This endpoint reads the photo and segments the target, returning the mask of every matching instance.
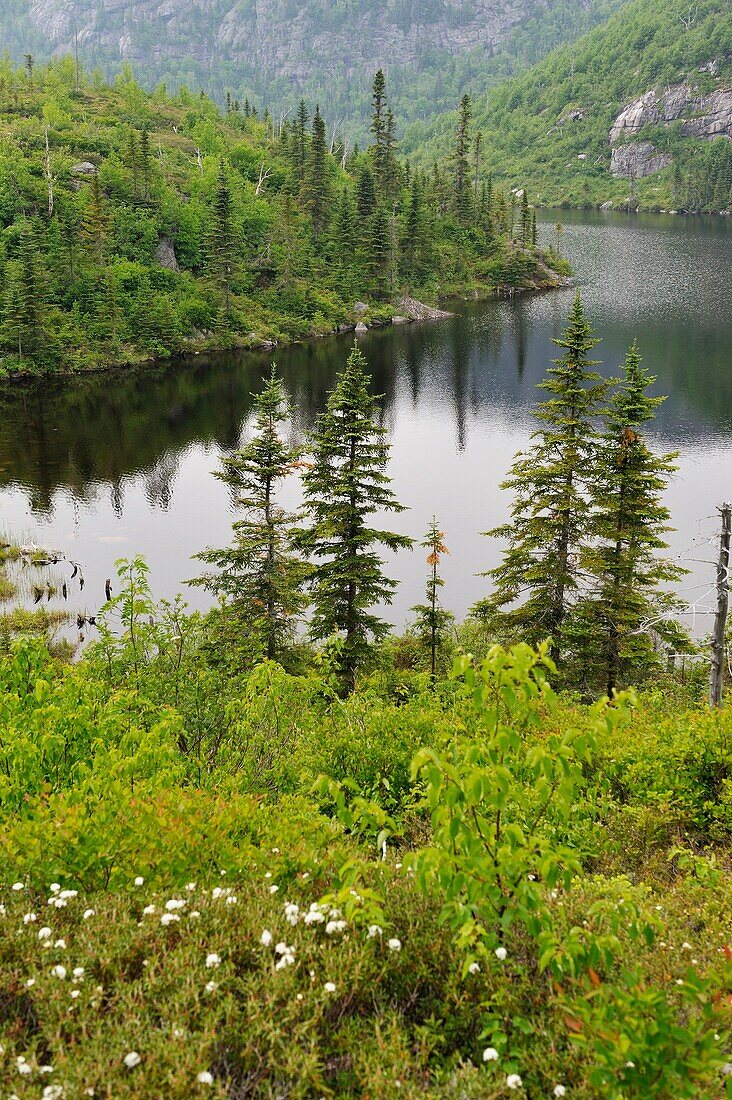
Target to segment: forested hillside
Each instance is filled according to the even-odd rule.
[[[296,120],[280,124],[232,100],[225,115],[205,95],[147,95],[127,72],[110,87],[77,72],[71,58],[42,67],[0,68],[0,268],[4,288],[0,305],[0,346],[4,373],[32,369],[72,369],[166,355],[189,348],[257,345],[379,322],[410,310],[401,300],[403,292],[436,298],[449,292],[550,284],[558,279],[533,247],[530,222],[514,215],[514,200],[476,187],[468,163],[467,132],[459,156],[427,175],[412,172],[397,154],[394,117],[382,75],[374,83],[372,143],[362,154],[330,141],[319,107],[301,102]]]
[[[369,89],[374,70],[387,67],[396,110],[401,118],[430,118],[436,110],[449,110],[466,90],[478,90],[542,58],[552,47],[571,40],[606,18],[624,0],[426,0],[389,0],[385,3],[339,0],[335,3],[230,0],[193,4],[186,0],[145,0],[141,3],[44,0],[27,3],[10,0],[0,10],[0,41],[20,61],[24,53],[33,52],[46,59],[52,51],[73,53],[76,44],[84,63],[113,75],[126,60],[148,88],[162,81],[173,90],[184,84],[197,91],[200,87],[223,104],[227,93],[274,111],[296,109],[300,96],[328,103],[330,122],[347,122],[348,136],[362,139],[367,127]]]
[[[561,47],[528,72],[479,98],[474,104],[476,129],[483,131],[485,169],[512,186],[529,185],[532,199],[547,204],[585,205],[611,201],[615,205],[724,211],[732,204],[732,11],[726,0],[703,0],[691,6],[683,0],[635,0],[575,44]],[[405,135],[404,148],[427,164],[444,149],[450,119],[439,118],[428,124],[414,124]]]

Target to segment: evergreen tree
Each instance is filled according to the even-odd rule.
[[[82,225],[82,235],[89,245],[92,257],[97,267],[103,267],[105,260],[105,247],[108,221],[106,211],[106,204],[99,180],[98,169],[92,177],[90,186],[87,192],[86,203]]]
[[[312,131],[306,177],[306,199],[312,222],[314,243],[317,244],[323,229],[327,222],[327,210],[328,188],[326,158],[327,154],[327,147],[325,125],[317,105],[313,119]]]
[[[134,202],[138,200],[140,193],[139,166],[139,152],[136,132],[130,129],[125,156],[125,164],[131,174],[132,182],[132,189]]]
[[[293,149],[294,164],[296,181],[302,186],[305,178],[308,155],[308,126],[309,116],[305,102],[302,98],[299,103],[295,127]]]
[[[378,400],[369,393],[365,359],[355,343],[346,365],[328,399],[326,410],[318,419],[311,443],[314,464],[303,475],[303,488],[310,521],[300,540],[303,549],[319,560],[312,582],[314,608],[310,632],[314,639],[326,639],[337,631],[344,637],[336,661],[344,694],[353,690],[357,670],[368,654],[370,638],[381,639],[388,631],[388,625],[370,610],[376,602],[390,603],[396,583],[385,577],[378,549],[382,545],[391,550],[411,546],[411,538],[369,526],[369,517],[379,510],[399,512],[405,510],[394,498],[386,471],[389,454],[386,431],[376,423]]]
[[[470,97],[466,93],[462,98],[460,105],[455,150],[454,187],[454,207],[457,217],[463,224],[467,224],[471,219],[471,197],[470,168],[468,159],[470,144],[469,128],[472,111]]]
[[[419,281],[422,267],[424,226],[423,217],[422,181],[420,175],[416,173],[411,182],[409,204],[406,215],[404,233],[402,244],[402,270],[407,283]]]
[[[151,181],[151,162],[149,138],[149,133],[147,127],[143,127],[140,133],[138,162],[139,166],[140,190],[142,203],[147,203],[150,197]]]
[[[373,173],[376,191],[380,196],[385,193],[388,173],[387,154],[386,95],[386,84],[383,70],[379,69],[375,74],[372,90],[372,119],[370,128],[373,135],[373,142],[370,151],[372,159]]]
[[[346,292],[350,287],[350,275],[355,265],[356,247],[358,235],[357,230],[357,212],[349,188],[345,185],[342,190],[334,222],[333,230],[334,262],[340,274],[340,283]]]
[[[386,113],[386,121],[384,131],[383,178],[383,193],[386,198],[393,198],[399,188],[399,167],[396,150],[396,139],[395,135],[396,127],[395,119],[392,110],[388,109]]]
[[[225,314],[229,315],[231,288],[238,264],[239,240],[234,221],[232,196],[225,162],[221,158],[211,214],[210,229],[207,242],[207,268],[209,276],[223,297]]]
[[[648,396],[648,390],[655,380],[643,369],[637,347],[633,345],[626,357],[624,375],[612,397],[593,466],[592,485],[592,514],[587,535],[592,537],[582,556],[582,569],[588,579],[589,595],[578,607],[573,632],[579,666],[587,683],[602,684],[608,694],[644,677],[657,663],[648,624],[654,622],[653,631],[677,644],[681,633],[677,623],[664,621],[660,608],[670,609],[669,595],[661,590],[661,584],[676,579],[685,571],[657,555],[668,547],[664,538],[670,512],[659,502],[670,475],[676,468],[673,454],[653,455],[644,439],[643,427],[654,418],[656,408],[665,399]]]
[[[428,574],[425,593],[425,604],[415,605],[412,609],[416,614],[415,629],[418,636],[429,649],[430,659],[431,679],[433,686],[436,680],[437,660],[438,653],[444,648],[448,629],[454,621],[454,616],[441,607],[439,601],[439,591],[445,584],[439,573],[440,557],[450,553],[444,541],[444,533],[439,528],[436,518],[433,516],[426,535],[420,545],[429,551],[427,556]]]
[[[370,220],[365,261],[369,291],[377,298],[383,300],[388,299],[390,292],[390,277],[391,238],[389,217],[384,205],[378,205],[374,211]]]
[[[370,218],[374,210],[376,199],[375,195],[374,178],[372,173],[368,166],[363,166],[360,170],[357,180],[356,201],[359,216],[363,219]]]
[[[309,570],[295,548],[296,516],[284,510],[277,502],[277,491],[298,465],[299,453],[280,437],[280,425],[289,418],[290,410],[284,398],[281,382],[274,366],[261,392],[254,397],[255,426],[252,438],[242,449],[223,461],[223,469],[215,475],[232,487],[235,505],[244,516],[233,523],[234,540],[230,547],[206,550],[195,556],[216,570],[189,582],[224,598],[235,618],[247,631],[256,651],[271,660],[280,660],[293,638],[297,622],[306,604],[303,589]]]
[[[551,396],[538,406],[537,415],[543,426],[532,435],[533,445],[527,453],[517,456],[510,474],[501,487],[514,490],[510,522],[488,533],[508,540],[501,564],[486,574],[494,579],[495,595],[477,605],[477,613],[492,616],[497,625],[507,628],[513,636],[534,645],[551,636],[551,657],[556,663],[564,653],[565,620],[579,581],[579,551],[587,536],[590,524],[586,496],[597,436],[594,422],[607,390],[588,357],[589,350],[598,343],[585,316],[582,300],[577,292],[563,337],[554,342],[566,352],[548,371],[549,377],[539,385]]]
[[[528,247],[531,242],[531,210],[529,206],[526,188],[524,188],[521,195],[520,214],[520,237],[521,243],[524,248]]]
[[[19,257],[8,262],[5,269],[5,283],[4,306],[0,336],[3,345],[17,354],[20,360],[29,359],[34,362],[40,362],[46,350],[47,336],[44,325],[45,317],[45,289],[40,270],[40,259],[34,235],[29,224],[24,224],[19,243]]]

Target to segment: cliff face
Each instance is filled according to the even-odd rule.
[[[732,138],[732,87],[721,87],[705,95],[699,95],[688,81],[663,89],[653,88],[623,108],[616,118],[609,135],[612,150],[611,171],[615,177],[641,177],[655,173],[671,163],[671,156],[658,150],[649,141],[617,143],[637,134],[647,125],[668,126],[679,121],[681,131],[685,136],[709,140],[723,136]],[[703,69],[714,74],[716,62],[711,62]]]
[[[211,69],[222,62],[237,66],[239,71],[256,71],[262,80],[290,81],[304,86],[314,73],[347,79],[363,74],[371,76],[378,66],[429,68],[437,55],[457,58],[473,53],[479,58],[495,54],[514,30],[553,11],[553,0],[386,0],[380,3],[355,0],[120,0],[33,0],[28,10],[30,21],[58,53],[73,49],[75,27],[85,55],[112,63],[126,60],[138,66],[191,61]],[[571,19],[613,5],[592,0],[572,0],[566,37],[571,39]]]

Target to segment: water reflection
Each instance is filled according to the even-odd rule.
[[[227,490],[210,475],[222,453],[237,448],[246,432],[252,397],[270,366],[270,353],[198,357],[185,365],[9,387],[0,392],[0,526],[84,559],[94,604],[118,554],[144,553],[151,563],[156,589],[170,596],[193,570],[189,557],[206,544],[227,541],[231,516]],[[445,600],[460,614],[486,589],[474,574],[495,564],[499,549],[477,534],[505,518],[507,502],[498,487],[516,449],[524,446],[532,429],[531,408],[569,308],[572,291],[487,303],[460,303],[455,318],[431,325],[372,330],[360,341],[373,373],[374,390],[384,395],[382,414],[393,441],[392,472],[398,497],[412,509],[402,520],[408,533],[420,536],[434,511],[447,531],[452,551]],[[615,373],[634,337],[666,400],[655,427],[659,445],[681,449],[681,472],[667,494],[678,534],[673,547],[680,554],[699,524],[730,491],[732,472],[732,386],[729,222],[719,219],[638,218],[562,213],[564,249],[574,260],[589,313],[602,340],[596,352],[606,372]],[[277,351],[276,358],[295,407],[294,432],[301,437],[310,429],[352,341],[347,337]],[[402,582],[393,616],[400,621],[420,596],[422,563],[404,553],[391,565]],[[287,495],[296,503],[299,488],[292,484]],[[555,214],[542,229],[549,239]]]

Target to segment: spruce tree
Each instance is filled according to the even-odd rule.
[[[309,115],[305,102],[302,98],[299,103],[295,127],[293,149],[293,158],[296,180],[298,185],[302,185],[305,179],[308,154],[308,127]]]
[[[227,548],[206,550],[195,556],[216,570],[190,581],[224,599],[235,619],[246,631],[254,652],[273,660],[280,660],[293,638],[297,622],[307,603],[303,591],[309,569],[295,548],[296,517],[277,504],[277,492],[299,463],[299,452],[280,437],[280,426],[291,414],[274,366],[261,392],[254,397],[255,426],[251,439],[242,449],[223,461],[223,469],[215,475],[232,487],[235,506],[244,516],[233,523],[233,544]]]
[[[520,238],[522,246],[526,249],[531,243],[531,210],[529,206],[527,192],[525,188],[522,190],[520,210]]]
[[[386,84],[383,70],[379,69],[375,74],[372,90],[372,119],[370,128],[373,135],[373,143],[370,149],[372,159],[373,173],[377,193],[382,196],[386,190],[388,172],[387,155],[386,89]]]
[[[469,128],[472,111],[470,97],[466,93],[462,98],[460,105],[455,150],[454,187],[454,207],[456,215],[463,224],[467,224],[471,219],[472,210],[469,156],[470,142]]]
[[[590,592],[577,609],[573,632],[578,666],[587,685],[601,685],[609,693],[640,680],[657,664],[649,625],[653,621],[653,631],[677,645],[681,630],[674,621],[664,619],[664,610],[671,610],[672,602],[660,586],[681,576],[683,569],[657,555],[668,548],[663,536],[668,530],[669,512],[660,499],[675,465],[675,454],[654,455],[648,447],[642,431],[664,399],[651,397],[647,392],[655,379],[643,369],[636,344],[627,353],[623,377],[613,393],[593,464],[591,512],[587,544],[581,562]]]
[[[370,610],[376,602],[390,603],[396,584],[385,576],[378,550],[381,545],[391,550],[410,547],[413,541],[403,535],[369,526],[369,517],[381,510],[400,512],[405,509],[395,500],[386,471],[389,455],[386,430],[377,424],[378,399],[370,394],[365,358],[355,343],[346,365],[328,399],[327,408],[318,419],[310,444],[313,460],[302,479],[310,524],[301,535],[300,546],[318,561],[312,577],[313,609],[311,636],[317,640],[326,639],[338,631],[343,637],[336,659],[342,689],[345,695],[354,689],[356,673],[369,653],[371,638],[379,640],[388,632],[388,625]]]
[[[320,113],[319,106],[316,105],[313,121],[305,184],[307,205],[312,221],[314,242],[316,246],[327,222],[328,204],[328,186],[326,161],[327,147],[325,124]]]
[[[105,248],[108,222],[105,199],[99,181],[98,169],[92,177],[91,184],[87,192],[86,203],[82,225],[82,235],[88,243],[93,260],[97,267],[103,267],[105,262]]]
[[[227,318],[230,310],[230,299],[232,283],[238,266],[239,240],[234,220],[232,196],[225,162],[221,158],[213,202],[209,232],[206,244],[206,263],[208,275],[223,297],[223,306]]]
[[[513,638],[535,645],[551,636],[551,658],[558,663],[564,652],[565,620],[579,583],[579,551],[587,536],[590,524],[586,496],[597,437],[595,422],[608,387],[593,370],[588,353],[599,341],[594,338],[578,291],[563,336],[554,341],[565,353],[548,371],[548,378],[539,385],[551,396],[539,405],[536,414],[542,425],[532,436],[533,444],[527,453],[518,455],[502,487],[514,490],[510,522],[487,533],[508,540],[501,565],[485,574],[494,580],[495,593],[477,606],[476,613],[491,616],[496,625],[507,630]]]
[[[368,279],[368,289],[377,299],[386,300],[390,295],[390,272],[391,240],[390,223],[388,213],[383,205],[378,205],[374,211],[370,220],[365,263]]]
[[[372,172],[367,166],[363,166],[360,171],[357,179],[356,198],[357,209],[359,216],[363,219],[369,218],[374,210],[376,201],[374,179]]]
[[[444,540],[444,532],[441,531],[434,515],[425,536],[420,545],[427,550],[428,577],[425,592],[425,603],[414,606],[411,610],[416,613],[415,628],[417,635],[429,649],[430,659],[431,679],[433,686],[436,680],[437,662],[438,653],[444,648],[448,629],[454,621],[454,616],[442,608],[439,602],[439,591],[445,584],[439,573],[440,558],[449,552]]]

